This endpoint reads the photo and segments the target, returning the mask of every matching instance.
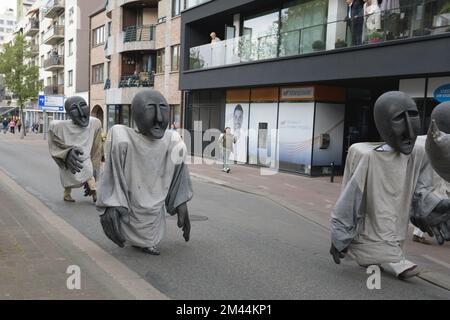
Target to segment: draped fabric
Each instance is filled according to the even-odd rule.
[[[159,140],[149,138],[125,126],[117,125],[110,130],[106,144],[106,164],[99,183],[98,192],[97,208],[102,212],[109,207],[122,207],[128,209],[128,216],[121,220],[121,230],[128,244],[141,247],[151,247],[157,245],[164,236],[166,225],[165,217],[167,212],[172,215],[176,214],[177,207],[191,200],[193,196],[192,186],[188,169],[184,162],[186,154],[186,147],[180,135],[174,131],[167,131],[164,137]]]
[[[363,266],[374,264],[397,263],[404,260],[402,247],[405,240],[410,217],[413,212],[413,201],[416,209],[424,214],[429,214],[441,199],[432,192],[433,172],[425,153],[424,142],[417,143],[411,155],[404,155],[394,151],[387,145],[364,143],[353,145],[349,151],[343,181],[342,192],[332,212],[331,224],[332,228],[332,242],[339,251],[348,248],[350,256]]]
[[[88,127],[84,128],[74,124],[71,120],[56,120],[51,122],[49,128],[49,136],[48,141],[50,154],[60,169],[60,175],[61,183],[64,188],[77,188],[83,186],[88,180],[94,176],[94,169],[99,170],[102,154],[102,141],[101,134],[102,126],[100,120],[92,117]],[[81,157],[83,161],[83,167],[79,173],[74,174],[66,168],[65,161],[70,151],[76,147],[81,148],[84,154]]]

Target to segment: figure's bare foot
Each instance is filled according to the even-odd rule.
[[[421,273],[417,270],[417,266],[414,266],[404,271],[398,275],[398,278],[401,280],[406,280],[419,275]]]
[[[74,203],[75,201],[70,195],[68,196],[64,196],[64,201],[67,202]]]
[[[142,251],[143,252],[152,255],[159,256],[161,254],[159,248],[156,246],[145,248],[140,247],[136,246],[134,246],[132,247]]]
[[[421,243],[427,245],[431,245],[432,243],[426,239],[424,238],[426,237],[420,237],[416,235],[413,235],[413,241],[416,242]]]

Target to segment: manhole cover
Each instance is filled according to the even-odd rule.
[[[190,215],[189,217],[191,222],[203,222],[208,220],[208,217],[204,216],[194,215]],[[169,220],[177,220],[177,215],[168,217]]]

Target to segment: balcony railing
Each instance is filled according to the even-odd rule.
[[[64,68],[64,56],[60,56],[54,55],[44,61],[44,69],[47,71],[51,71],[57,69]]]
[[[51,0],[47,2],[47,3],[42,10],[43,10],[43,16],[46,18],[52,18],[52,19],[59,16],[65,9],[65,1],[63,0]]]
[[[156,26],[154,25],[144,25],[142,26],[133,26],[125,27],[124,30],[124,43],[140,41],[151,41],[155,40],[155,34]]]
[[[155,86],[154,85],[154,73],[150,74],[147,72],[143,72],[138,75],[133,75],[123,76],[121,77],[121,81],[119,83],[119,88],[131,88],[142,87],[146,88]]]
[[[342,20],[314,25],[303,28],[288,30],[282,30],[276,33],[256,38],[248,35],[190,48],[189,70],[203,69],[263,60],[272,59],[338,49],[349,47],[368,46],[389,41],[436,35],[444,33],[450,33],[450,10],[446,11],[426,12],[425,8],[436,8],[438,1],[420,1],[421,5],[415,4],[389,10],[380,11],[368,16],[362,16],[349,20]],[[375,28],[368,30],[366,22],[370,19],[375,21]]]
[[[54,45],[60,42],[64,39],[64,26],[59,25],[55,25],[46,32],[43,37],[43,43],[49,45]]]
[[[31,44],[30,47],[30,52],[34,57],[34,55],[38,55],[40,50],[39,45],[35,44]]]
[[[49,86],[45,86],[43,90],[45,95],[64,95],[64,85],[53,85]]]
[[[30,18],[24,29],[24,32],[25,36],[33,36],[39,33],[39,20],[35,18],[31,19]]]

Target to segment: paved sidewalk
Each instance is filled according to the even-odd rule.
[[[36,199],[21,188],[12,180],[0,171],[0,300],[45,299],[67,300],[116,299],[162,299],[166,298],[136,274],[125,267],[118,261],[75,231],[70,227],[53,216],[52,212]],[[68,290],[67,281],[71,274],[67,274],[69,266],[76,266],[80,268],[81,290]]]
[[[189,166],[192,176],[205,181],[246,192],[256,194],[269,199],[290,210],[294,213],[299,214],[328,230],[331,211],[340,194],[342,177],[335,177],[335,183],[330,183],[330,177],[322,177],[314,178],[282,172],[269,176],[261,175],[261,168],[244,165],[234,165],[230,174],[223,172],[221,164],[195,164],[202,161],[196,157]],[[411,241],[413,228],[411,225],[405,249],[407,255],[427,271],[438,272],[443,275],[450,275],[450,243],[440,246],[431,239],[433,245],[424,245]],[[450,276],[440,279],[450,291]]]

